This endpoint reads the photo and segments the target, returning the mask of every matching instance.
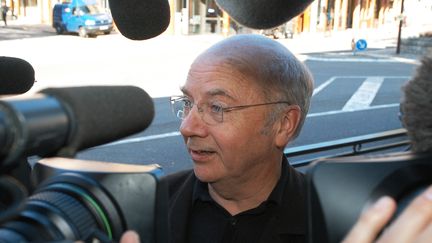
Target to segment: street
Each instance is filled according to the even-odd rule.
[[[370,64],[346,63],[337,63],[337,65],[324,65],[318,62],[307,62],[313,73],[320,77],[328,76],[328,79],[316,78],[316,87],[336,76],[332,83],[313,96],[311,107],[301,134],[289,147],[321,142],[402,128],[398,117],[400,95],[400,88],[409,77],[414,66],[405,64],[381,64],[376,66],[368,72],[359,70],[359,66],[371,66]],[[131,138],[111,145],[94,148],[80,154],[79,158],[132,163],[141,163],[145,164],[158,163],[163,167],[167,174],[185,168],[190,168],[192,164],[186,151],[181,137],[178,131],[180,122],[171,114],[168,97],[155,98],[156,116],[152,125],[146,131]],[[355,94],[363,91],[359,88],[370,78],[382,78],[382,83],[378,89],[374,91],[372,102],[367,105],[358,104],[358,107],[344,108],[349,102],[355,103]],[[348,76],[338,76],[342,69],[344,73],[351,71],[352,75]],[[360,76],[358,71],[362,71]]]
[[[37,82],[26,96],[31,95],[46,87],[56,87],[94,85],[134,85],[143,88],[154,98],[156,115],[151,126],[143,132],[118,142],[90,149],[79,154],[77,158],[115,162],[146,164],[158,163],[168,173],[191,167],[192,163],[185,149],[182,138],[178,130],[180,123],[171,113],[168,96],[179,93],[179,86],[184,82],[189,65],[200,52],[223,37],[210,35],[181,37],[163,35],[153,39],[139,42],[126,39],[119,34],[114,34],[85,39],[72,35],[38,37],[0,41],[0,55],[22,58],[30,62],[35,69]],[[347,47],[349,42],[344,47],[337,43],[333,46],[328,45],[327,51],[335,51],[338,47],[344,51],[336,59],[333,54],[304,52],[307,48],[292,40],[280,40],[310,68],[315,78],[315,89],[309,114],[301,134],[290,146],[298,146],[401,128],[398,116],[401,87],[412,75],[416,66],[413,62],[407,62],[390,59],[376,59],[363,56],[353,56]],[[315,46],[310,50],[316,50]]]

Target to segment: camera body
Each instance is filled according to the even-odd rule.
[[[308,242],[318,242],[327,243],[340,242],[349,231],[357,220],[362,210],[383,195],[387,195],[396,199],[398,206],[394,219],[402,211],[413,198],[424,190],[432,181],[432,154],[415,154],[408,152],[379,155],[345,157],[320,160],[314,162],[307,172],[308,186],[307,190],[308,228]]]
[[[96,238],[110,240],[119,240],[124,231],[132,229],[138,232],[142,242],[167,242],[168,219],[167,208],[168,197],[167,188],[159,179],[162,175],[162,170],[156,165],[141,165],[110,163],[94,161],[86,161],[62,158],[51,158],[41,160],[35,165],[31,179],[38,185],[33,195],[28,198],[24,208],[16,217],[2,225],[0,231],[0,241],[10,242],[25,241],[37,241],[41,242],[71,240],[72,241]]]

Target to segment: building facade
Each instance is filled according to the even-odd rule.
[[[415,18],[419,12],[424,12],[426,21],[431,21],[432,11],[432,0],[315,0],[305,11],[298,16],[290,20],[294,34],[313,32],[338,31],[348,29],[362,29],[379,28],[387,26],[393,26],[397,24],[400,18],[404,18],[404,21],[408,21],[415,19],[420,22],[421,18]],[[228,34],[237,32],[239,28],[238,24],[229,18],[229,16],[216,5],[215,0],[168,0],[171,8],[171,22],[166,32],[172,34],[181,34],[185,35],[194,34],[213,33]],[[52,21],[52,12],[53,6],[62,0],[4,0],[10,8],[9,16],[29,19],[34,23],[50,24]],[[108,0],[96,0],[101,7],[109,8]],[[403,3],[404,5],[404,16],[401,16],[401,9]]]

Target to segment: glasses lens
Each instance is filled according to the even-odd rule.
[[[211,103],[207,105],[203,119],[208,123],[213,124],[222,123],[223,121],[223,106],[217,103]]]
[[[223,110],[221,106],[215,104],[209,105],[211,104],[203,104],[198,110],[203,121],[210,125],[214,125],[223,121]],[[169,100],[171,100],[172,111],[176,117],[182,120],[189,114],[191,109],[193,105],[189,99],[182,97],[173,97]]]
[[[184,119],[185,115],[185,100],[177,97],[178,98],[171,98],[171,102],[172,110],[175,116],[180,119]]]

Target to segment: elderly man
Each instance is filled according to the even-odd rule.
[[[176,116],[182,120],[180,131],[184,138],[187,149],[194,163],[193,170],[185,171],[170,175],[166,178],[170,186],[170,211],[171,242],[201,243],[206,242],[303,242],[305,238],[305,183],[303,175],[290,166],[283,153],[285,146],[298,135],[306,117],[313,88],[313,81],[309,71],[292,53],[279,43],[268,38],[257,35],[238,35],[219,42],[200,55],[191,65],[185,85],[181,89],[183,96],[170,98]]]
[[[170,187],[169,215],[170,219],[170,242],[180,243],[231,242],[263,243],[294,242],[304,242],[306,229],[305,214],[305,181],[303,175],[290,166],[283,153],[285,146],[298,135],[304,122],[309,107],[313,86],[313,81],[309,71],[294,55],[278,42],[259,35],[238,35],[217,43],[199,56],[192,64],[185,84],[181,89],[183,95],[179,97],[172,97],[171,101],[175,115],[182,120],[180,131],[184,138],[187,149],[194,163],[193,170],[179,172],[165,177]],[[126,232],[121,240],[122,243],[139,241],[135,232]]]

